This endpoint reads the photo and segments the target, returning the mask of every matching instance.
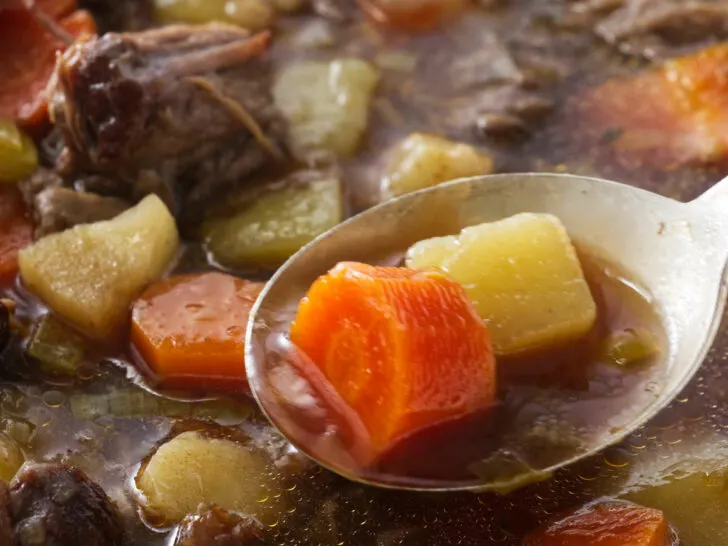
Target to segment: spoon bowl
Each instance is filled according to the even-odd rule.
[[[713,341],[725,303],[726,259],[728,255],[728,178],[691,203],[683,203],[637,188],[601,179],[560,174],[501,174],[458,180],[385,202],[342,223],[301,249],[278,270],[261,294],[251,314],[246,341],[246,365],[250,387],[264,413],[291,443],[323,466],[353,480],[383,487],[417,490],[489,490],[508,491],[596,453],[617,442],[648,421],[677,396],[697,371]],[[394,476],[354,472],[344,453],[355,446],[340,446],[329,428],[302,424],[297,418],[306,408],[288,402],[294,399],[305,405],[308,400],[304,384],[285,367],[291,351],[282,332],[287,331],[298,303],[316,279],[342,260],[395,266],[404,249],[423,239],[457,233],[465,227],[497,220],[522,212],[551,213],[562,221],[574,241],[629,272],[662,318],[668,341],[661,365],[664,371],[647,402],[633,411],[617,414],[579,454],[538,469],[501,474],[488,479],[439,480],[435,479],[412,480]]]

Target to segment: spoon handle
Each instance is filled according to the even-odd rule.
[[[708,207],[720,213],[724,214],[727,222],[728,222],[728,176],[712,186],[706,191],[691,202],[691,205],[697,205],[703,207]]]

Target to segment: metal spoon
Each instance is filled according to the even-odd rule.
[[[321,465],[348,478],[383,487],[418,490],[509,490],[549,475],[556,470],[591,455],[619,441],[653,417],[679,394],[700,366],[715,336],[726,300],[726,262],[728,258],[728,178],[692,202],[682,203],[641,189],[601,179],[558,174],[503,174],[459,180],[391,200],[349,219],[303,248],[282,266],[266,286],[253,309],[247,332],[246,366],[251,389],[264,412],[290,442]],[[342,260],[392,265],[412,243],[430,237],[457,233],[464,227],[503,218],[521,212],[549,212],[561,219],[574,240],[625,268],[639,282],[662,317],[668,340],[662,363],[664,374],[648,401],[631,411],[621,412],[580,451],[542,467],[506,462],[501,472],[463,477],[415,479],[408,476],[362,472],[346,455],[357,446],[343,446],[330,426],[315,421],[317,408],[304,384],[286,365],[290,349],[284,335],[295,313],[296,305],[315,279]]]

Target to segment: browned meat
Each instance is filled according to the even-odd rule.
[[[529,136],[552,110],[553,102],[539,89],[540,85],[529,74],[530,59],[518,59],[512,52],[515,48],[510,44],[505,44],[494,32],[486,32],[474,25],[461,24],[458,35],[447,56],[433,56],[424,69],[430,79],[445,73],[447,83],[434,91],[444,94],[427,101],[443,105],[436,119],[431,120],[440,126],[442,132],[467,139],[474,134],[487,140],[506,141],[517,140]]]
[[[15,536],[12,523],[11,514],[10,498],[8,486],[4,482],[0,481],[0,545],[7,546],[15,546],[16,544]]]
[[[47,189],[35,196],[36,236],[40,237],[46,234],[65,230],[76,225],[95,222],[112,218],[122,212],[129,207],[129,203],[115,197],[106,197],[91,193],[77,192],[70,188],[60,187]]]
[[[577,4],[575,9],[600,16],[604,15],[595,26],[596,33],[608,42],[616,46],[624,53],[642,56],[649,59],[669,57],[684,53],[689,50],[728,38],[728,4],[723,0],[586,0]]]
[[[110,34],[81,41],[68,49],[59,61],[48,89],[51,117],[60,131],[65,147],[55,165],[66,185],[76,188],[90,175],[113,180],[111,195],[131,202],[143,196],[144,191],[154,191],[169,203],[178,215],[194,218],[206,200],[219,191],[244,182],[251,173],[266,164],[283,158],[282,144],[284,124],[272,101],[268,65],[262,57],[269,45],[270,37],[267,33],[251,36],[240,28],[221,23],[202,26],[172,26],[135,33]],[[71,219],[84,217],[75,213],[66,216]],[[98,192],[108,195],[102,187]]]
[[[111,184],[103,184],[108,180],[98,177],[91,177],[84,181],[84,191],[77,191],[63,185],[63,180],[58,173],[41,167],[33,175],[21,182],[20,187],[34,214],[36,238],[52,233],[64,230],[75,225],[109,219],[117,215],[131,205],[128,201],[112,196],[115,189]],[[110,195],[104,197],[98,193]]]
[[[123,546],[127,544],[125,532],[116,508],[99,486],[87,478],[81,471],[58,464],[38,464],[23,468],[11,482],[10,497],[14,528],[19,546]]]
[[[198,514],[187,516],[182,522],[173,546],[262,546],[266,545],[265,536],[265,529],[262,524],[253,518],[231,513],[219,507],[201,505],[198,509]]]

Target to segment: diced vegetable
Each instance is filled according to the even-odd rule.
[[[466,0],[359,0],[360,5],[371,18],[380,23],[400,30],[411,31],[428,31],[461,12],[466,5]]]
[[[18,446],[30,446],[33,440],[36,426],[31,422],[15,416],[14,417],[5,419],[2,423],[2,429],[5,435],[9,436]]]
[[[559,520],[528,536],[522,546],[669,546],[669,527],[662,511],[627,503],[603,503],[584,508],[563,519]]]
[[[247,388],[244,354],[246,329],[249,313],[264,284],[250,282],[217,272],[172,277],[150,287],[133,305],[131,339],[134,347],[154,374],[165,385],[173,388],[238,391]]]
[[[33,226],[26,207],[19,192],[16,187],[0,184],[0,283],[6,283],[12,280],[18,269],[18,251],[32,242]]]
[[[0,117],[14,119],[25,129],[35,131],[47,121],[47,105],[44,93],[46,85],[53,71],[57,51],[62,51],[68,46],[47,30],[26,7],[0,10],[0,49],[3,53],[3,62],[0,69],[0,79],[3,83],[0,93]],[[71,13],[66,10],[74,8],[73,4],[65,1],[61,2],[43,1],[38,7],[56,18],[61,28],[74,36],[95,33],[94,20],[88,12],[80,10]]]
[[[612,148],[622,162],[631,165],[647,164],[658,169],[672,169],[683,164],[714,162],[728,158],[728,78],[724,77],[728,69],[728,44],[723,43],[689,56],[671,60],[658,69],[648,70],[629,77],[613,79],[590,91],[577,102],[578,111],[572,115],[588,124],[590,130],[596,128],[603,133],[603,144]]]
[[[419,133],[413,133],[398,144],[391,153],[386,171],[382,181],[382,193],[385,198],[391,198],[459,178],[487,174],[493,172],[493,161],[491,157],[470,145],[451,141],[437,136]]]
[[[524,213],[496,222],[465,228],[460,235],[423,241],[412,246],[407,253],[407,266],[418,269],[439,268],[463,285],[490,329],[496,354],[505,355],[545,348],[575,339],[587,333],[593,327],[596,317],[596,306],[584,277],[576,252],[562,223],[553,215]]]
[[[180,417],[209,419],[225,425],[237,424],[247,419],[251,413],[253,407],[231,399],[225,398],[201,401],[189,401],[177,400],[155,395],[141,388],[116,389],[104,394],[74,394],[69,397],[69,404],[74,417],[79,420],[91,420],[110,415],[117,418],[163,417]]]
[[[162,445],[154,454],[136,478],[137,486],[145,497],[145,507],[156,515],[163,517],[168,523],[178,522],[190,513],[194,513],[200,503],[210,503],[231,511],[235,511],[263,519],[269,515],[275,515],[282,509],[281,486],[274,476],[274,469],[265,454],[253,447],[245,446],[229,440],[206,437],[197,432],[185,432]]]
[[[292,147],[298,152],[325,150],[343,156],[354,154],[357,150],[368,123],[370,99],[378,81],[377,71],[367,62],[357,59],[340,59],[329,62],[303,61],[290,65],[282,70],[273,87],[274,101],[289,121]]]
[[[24,462],[25,458],[20,448],[14,440],[4,433],[0,433],[0,480],[9,482],[17,472]]]
[[[691,460],[687,458],[677,465],[673,476],[645,474],[644,478],[654,478],[651,483],[628,495],[629,500],[661,510],[676,530],[680,538],[680,543],[692,546],[712,546],[728,544],[728,521],[725,516],[728,511],[728,498],[726,494],[727,482],[725,470],[718,470],[721,458],[725,462],[721,439],[715,445],[718,451],[720,459],[716,461],[703,459],[703,455],[710,453],[711,449],[706,446],[699,447],[706,450],[696,459]],[[716,450],[711,455],[716,456]]]
[[[338,177],[322,175],[321,179],[305,183],[294,183],[275,188],[261,195],[253,190],[247,199],[243,195],[236,213],[231,216],[213,215],[202,227],[207,249],[215,260],[225,266],[235,268],[260,268],[273,269],[277,267],[303,246],[343,220],[343,206],[342,193]]]
[[[30,356],[38,360],[43,371],[48,374],[73,376],[77,374],[80,365],[85,356],[85,344],[83,338],[51,314],[46,314],[40,322],[28,345],[27,352]]]
[[[372,451],[368,456],[373,460],[387,451],[398,438],[436,423],[459,418],[489,408],[494,402],[496,384],[494,359],[487,329],[475,312],[462,287],[441,273],[415,271],[404,268],[377,267],[354,263],[341,263],[316,281],[300,304],[296,318],[291,327],[291,340],[323,374],[340,396],[358,415],[369,433]],[[309,380],[316,375],[302,370]]]
[[[0,119],[0,182],[13,182],[21,179],[29,175],[37,168],[38,160],[37,152],[33,141],[26,135],[20,131],[12,121]]]
[[[659,344],[653,333],[644,328],[635,329],[629,328],[627,329],[611,333],[603,344],[603,355],[606,362],[619,366],[626,367],[641,363],[660,352]]]
[[[26,286],[46,303],[59,315],[93,338],[104,338],[115,333],[125,322],[131,302],[149,284],[160,277],[177,253],[179,241],[175,220],[161,200],[151,194],[137,205],[111,220],[78,226],[64,232],[47,236],[21,251],[19,257],[21,276]]]
[[[222,21],[238,25],[252,31],[257,31],[270,27],[275,21],[276,10],[269,0],[154,0],[157,18],[164,23],[179,23],[202,24],[213,21]]]

